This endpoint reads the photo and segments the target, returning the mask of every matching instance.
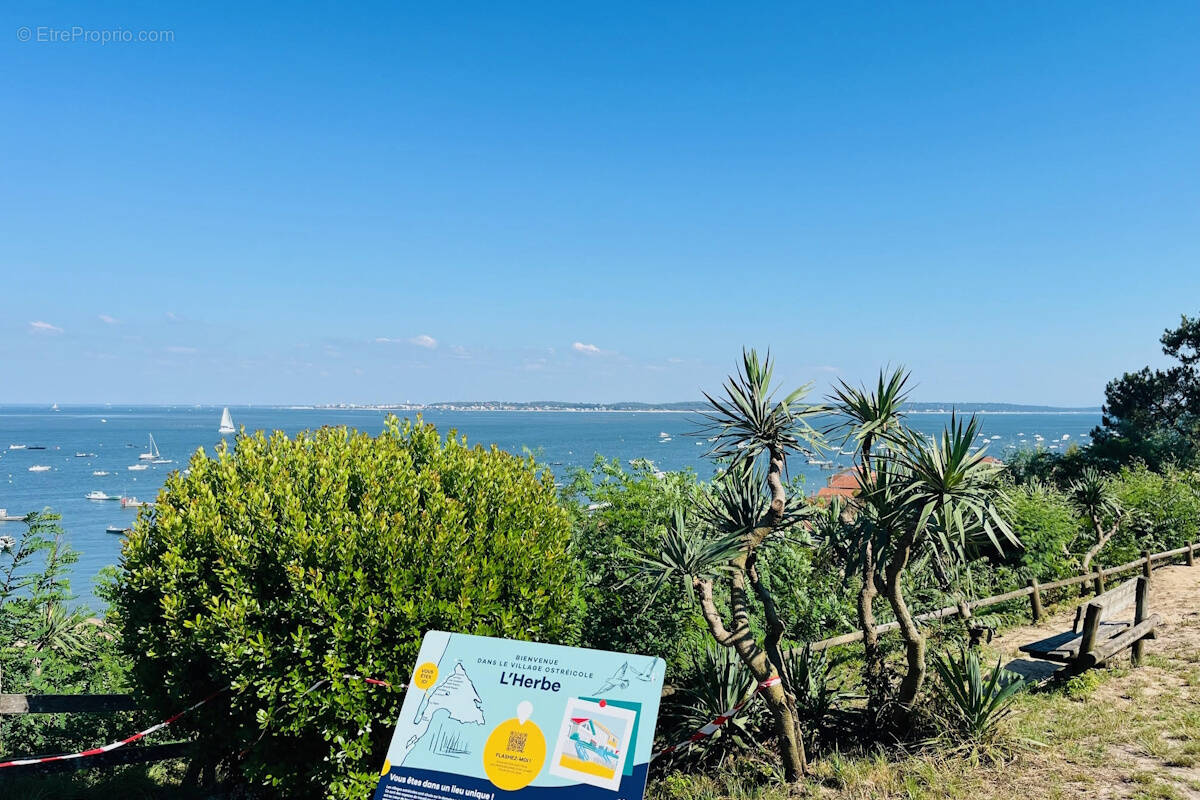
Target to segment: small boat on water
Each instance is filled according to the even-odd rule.
[[[143,453],[139,455],[139,460],[150,461],[161,458],[161,456],[152,434],[150,434],[149,437],[150,446],[149,451]]]
[[[56,402],[55,404],[52,404],[51,411],[58,412],[61,410]]]
[[[151,502],[141,501],[134,497],[124,497],[120,499],[122,508],[130,508],[151,507],[155,504]]]
[[[49,471],[53,468],[47,465],[33,465],[28,468],[28,471],[33,472],[44,472]]]
[[[135,464],[127,467],[127,470],[132,471],[143,471],[148,469],[150,465],[144,464]]]
[[[102,470],[93,471],[93,476],[106,476],[110,474],[110,472]]]
[[[125,527],[125,528],[113,525],[108,525],[106,528],[106,533],[119,535],[123,535],[129,533],[132,529]]]
[[[108,501],[113,500],[113,501],[121,499],[120,497],[108,495],[101,491],[97,490],[88,493],[85,497],[85,499],[95,501]]]
[[[85,458],[96,457],[95,453],[80,452],[76,452],[75,455],[76,458]]]
[[[21,522],[25,521],[26,517],[25,515],[9,515],[6,508],[0,508],[0,522]]]
[[[8,448],[10,450],[25,450],[27,446],[24,444],[10,444]]]
[[[228,407],[224,407],[219,425],[218,432],[223,435],[236,433]]]
[[[34,445],[30,445],[25,449],[32,450],[46,450],[45,446]]]

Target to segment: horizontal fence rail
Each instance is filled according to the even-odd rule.
[[[0,715],[11,715],[31,713],[107,713],[139,710],[132,695],[119,694],[71,695],[46,695],[0,694]]]
[[[1041,592],[1090,583],[1102,594],[1105,578],[1140,568],[1148,574],[1155,563],[1183,556],[1189,566],[1194,565],[1197,543],[1155,554],[1148,553],[1139,559],[1121,565],[1103,569],[1097,568],[1091,573],[1042,584],[1034,580],[1028,586],[998,595],[971,601],[965,604],[968,612],[1025,597],[1031,597],[1034,621],[1038,621],[1043,615],[1041,607]],[[845,634],[810,643],[809,647],[815,651],[851,644],[863,640],[863,631],[857,630]],[[917,623],[928,622],[951,617],[960,616],[962,609],[956,605],[937,609],[912,617]],[[875,629],[879,634],[899,629],[899,622],[893,621],[878,625]]]

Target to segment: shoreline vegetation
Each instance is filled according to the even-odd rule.
[[[346,403],[305,406],[288,406],[288,408],[388,411],[481,411],[613,413],[701,413],[708,410],[703,402],[644,403],[639,402],[597,403],[575,403],[554,401],[521,402],[482,401],[478,402],[445,402],[425,404],[406,403],[402,404],[362,404]],[[999,403],[926,403],[912,402],[907,409],[907,413],[924,414],[1068,414],[1095,415],[1101,413],[1101,407],[1064,407]]]

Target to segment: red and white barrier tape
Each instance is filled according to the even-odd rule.
[[[108,752],[137,741],[171,724],[190,712],[210,701],[228,689],[220,689],[163,721],[151,727],[119,741],[99,747],[71,754],[31,758],[0,762],[0,768],[23,766],[82,758]],[[382,680],[355,675],[345,674],[340,677],[356,680],[361,680],[369,684],[391,688],[392,684]],[[307,689],[301,696],[307,695],[324,684],[329,683],[331,679],[322,679]]]
[[[0,768],[23,766],[82,758],[108,752],[137,741],[169,725],[188,713],[211,700],[226,690],[222,689],[215,692],[165,720],[151,727],[119,741],[99,747],[72,754],[22,759],[4,762],[0,763]]]
[[[156,725],[111,744],[71,754],[22,759],[0,762],[0,768],[23,766],[82,758],[108,752],[137,741],[169,725],[227,690],[220,689]],[[663,755],[686,748],[698,741],[708,738],[739,712],[760,692],[782,682],[778,676],[759,683],[753,693],[700,729],[687,740],[665,748],[652,754],[651,761]],[[362,681],[368,684],[392,688],[393,684],[382,680],[349,674],[341,674],[342,678]],[[316,682],[302,693],[302,697],[331,682],[329,677]],[[256,743],[265,735],[265,728]]]
[[[780,677],[774,677],[758,684],[754,692],[737,704],[724,712],[711,722],[702,727],[688,739],[655,752],[651,757],[652,761],[663,755],[689,747],[694,743],[710,737],[723,725],[743,708],[761,691],[781,683]]]

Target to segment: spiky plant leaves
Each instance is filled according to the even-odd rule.
[[[941,653],[934,663],[939,679],[939,690],[947,705],[951,726],[949,733],[968,740],[978,742],[994,736],[1002,719],[1009,714],[1018,693],[1025,688],[1027,682],[1020,676],[1003,669],[999,659],[995,668],[985,675],[982,670],[976,650],[960,647],[957,658],[949,651]]]
[[[696,433],[708,436],[713,443],[707,454],[711,458],[753,462],[765,451],[786,452],[812,448],[819,451],[824,445],[824,437],[809,421],[829,411],[827,407],[800,403],[811,388],[811,384],[800,387],[777,402],[772,384],[773,366],[770,352],[761,360],[755,350],[743,350],[743,363],[738,373],[726,379],[723,398],[704,393],[711,409],[700,414],[707,421]]]

